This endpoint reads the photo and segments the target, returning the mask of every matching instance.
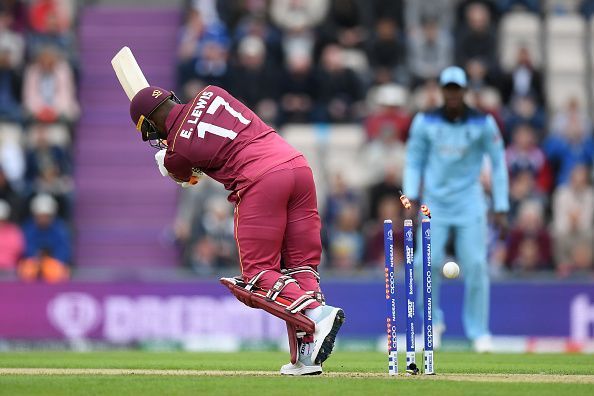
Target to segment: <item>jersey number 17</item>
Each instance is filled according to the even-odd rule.
[[[206,133],[211,133],[215,135],[231,139],[232,141],[238,134],[232,130],[210,123],[201,121],[197,125],[197,133],[200,138],[205,138]],[[218,110],[220,106],[223,106],[227,112],[231,114],[233,117],[237,118],[239,122],[245,125],[249,125],[250,120],[246,119],[242,114],[231,107],[229,103],[219,96],[216,96],[211,103],[206,111],[207,114],[213,114]]]

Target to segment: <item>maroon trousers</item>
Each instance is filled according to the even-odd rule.
[[[282,267],[288,269],[303,266],[309,266],[316,271],[319,264],[321,255],[320,219],[317,208],[316,192],[312,172],[304,157],[298,157],[274,168],[246,188],[232,194],[231,199],[235,204],[235,234],[243,279],[247,282],[263,270],[268,270],[259,280],[257,286],[269,290],[280,276]],[[293,276],[299,284],[289,283],[280,295],[295,300],[307,291],[320,291],[317,279],[311,273],[300,273]],[[314,303],[307,308],[315,308],[320,304]]]

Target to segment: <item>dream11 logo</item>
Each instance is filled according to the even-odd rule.
[[[99,304],[94,297],[86,293],[74,292],[67,292],[58,295],[48,303],[47,310],[48,317],[53,326],[62,332],[68,339],[78,339],[83,338],[93,329],[99,324],[101,316],[101,309]]]

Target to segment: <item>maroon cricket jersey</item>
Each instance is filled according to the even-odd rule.
[[[164,163],[168,171],[179,181],[188,181],[192,173],[192,168],[196,167],[215,180],[222,183],[228,191],[241,190],[269,170],[303,154],[291,146],[247,107],[220,87],[210,85],[203,89],[190,103],[174,106],[166,121],[168,147]]]

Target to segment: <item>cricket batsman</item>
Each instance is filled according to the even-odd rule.
[[[242,276],[221,280],[239,300],[251,307],[263,309],[287,322],[292,362],[281,367],[280,373],[288,375],[322,374],[322,364],[332,352],[336,335],[345,319],[342,309],[325,305],[319,284],[318,267],[321,255],[320,219],[317,208],[316,193],[312,172],[304,156],[283,139],[251,110],[220,87],[209,85],[201,91],[187,104],[182,104],[172,92],[156,86],[143,87],[133,98],[130,105],[131,117],[143,140],[160,149],[155,156],[160,172],[183,186],[196,184],[203,173],[223,184],[230,193],[229,200],[235,206],[234,215],[235,236]]]
[[[404,192],[413,202],[422,199],[432,210],[432,261],[439,270],[444,263],[445,248],[449,237],[453,232],[455,254],[461,266],[465,285],[463,313],[463,324],[466,335],[472,341],[476,352],[488,352],[493,348],[489,328],[489,283],[487,259],[487,204],[479,178],[485,154],[491,160],[491,184],[494,219],[503,236],[507,228],[508,194],[508,178],[501,135],[492,116],[481,113],[465,104],[464,99],[467,83],[465,72],[460,67],[448,67],[439,75],[444,105],[436,110],[417,114],[412,123],[408,142],[403,184]],[[433,305],[434,341],[437,348],[445,328],[443,312],[440,307],[439,296],[440,276],[433,278]]]

